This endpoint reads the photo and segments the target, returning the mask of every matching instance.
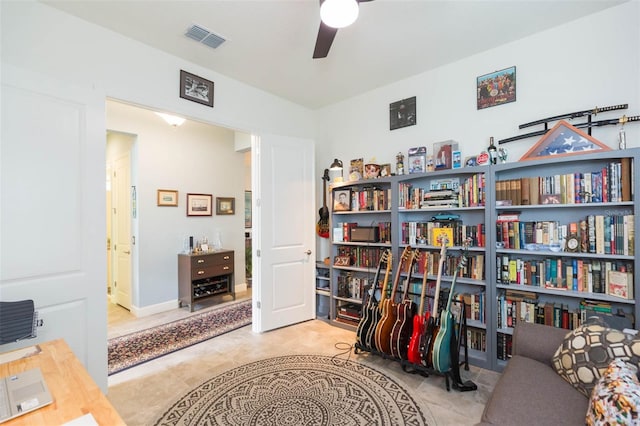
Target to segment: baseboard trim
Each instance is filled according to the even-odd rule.
[[[179,308],[179,300],[172,300],[174,301],[169,301],[158,304],[147,306],[141,308],[133,306],[130,311],[134,316],[139,317],[144,317],[172,310]]]

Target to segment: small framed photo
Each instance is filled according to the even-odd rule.
[[[178,206],[178,190],[158,189],[157,192],[157,206]]]
[[[461,152],[457,150],[452,152],[452,168],[454,169],[461,168],[462,166],[462,161]]]
[[[195,102],[212,107],[214,104],[214,82],[195,75],[182,70],[180,72],[180,97]]]
[[[334,190],[333,195],[333,211],[351,211],[351,192],[350,188],[345,190]]]
[[[235,198],[229,197],[216,197],[216,215],[233,215],[235,212]]]
[[[391,176],[391,163],[381,164],[381,169],[380,176],[383,177]]]
[[[212,194],[187,194],[187,216],[212,216]]]
[[[400,128],[414,125],[417,123],[416,110],[416,96],[391,103],[389,107],[390,119],[390,130],[394,130]]]
[[[516,67],[513,66],[502,70],[497,71],[477,77],[477,108],[478,110],[516,101]]]

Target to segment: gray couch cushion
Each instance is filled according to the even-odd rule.
[[[524,424],[541,425],[584,425],[589,401],[564,380],[548,365],[532,359],[516,355],[510,359],[489,400],[486,405],[481,421],[486,424],[507,425],[520,425]]]

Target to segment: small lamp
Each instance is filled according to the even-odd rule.
[[[357,19],[359,12],[358,2],[355,0],[325,0],[320,7],[320,14],[322,22],[328,26],[334,28],[341,28],[349,26]]]
[[[336,182],[342,182],[343,180],[343,163],[342,161],[338,159],[334,159],[333,163],[330,166],[330,171],[334,172],[334,177],[333,181]],[[339,177],[337,174],[339,171]]]

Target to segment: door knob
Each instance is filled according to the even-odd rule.
[[[130,254],[130,251],[125,251],[122,253],[126,254]]]
[[[310,249],[304,252],[304,253],[308,255],[311,255],[312,253],[312,252]]]

